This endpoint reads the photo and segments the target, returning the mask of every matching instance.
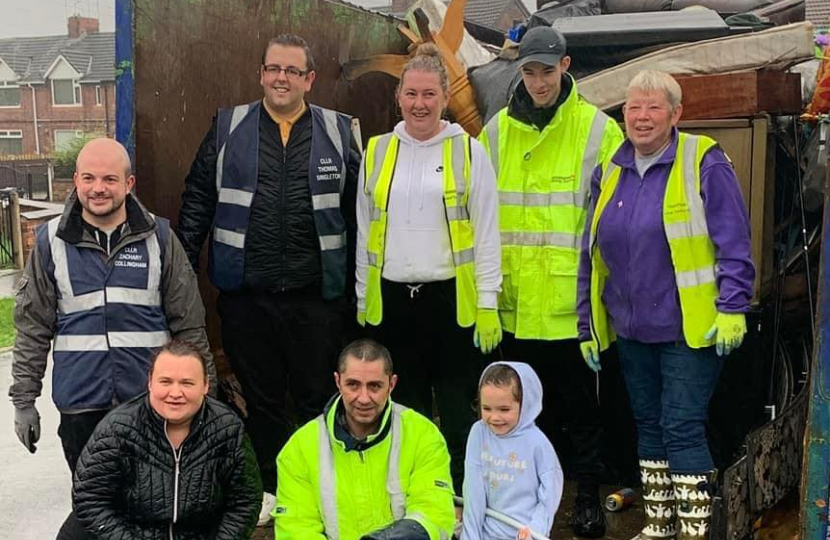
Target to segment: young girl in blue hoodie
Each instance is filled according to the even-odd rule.
[[[463,490],[464,499],[462,540],[528,540],[533,532],[546,536],[550,533],[563,490],[563,474],[558,458],[551,443],[534,422],[541,411],[542,385],[537,375],[528,364],[516,362],[495,362],[486,368],[479,381],[480,420],[473,425],[467,441]],[[504,514],[524,525],[517,529],[484,514],[488,507]]]

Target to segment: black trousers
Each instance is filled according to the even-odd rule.
[[[477,395],[477,384],[484,358],[473,343],[473,328],[460,328],[456,319],[456,296],[454,280],[421,284],[403,284],[382,280],[383,318],[379,327],[367,327],[371,336],[389,349],[398,381],[391,397],[394,401],[413,409],[429,418],[433,418],[433,392],[441,431],[446,440],[451,459],[451,471],[455,491],[460,494],[463,480],[466,441],[470,428],[477,418],[474,402]]]
[[[571,471],[577,482],[577,494],[594,497],[598,496],[598,489],[603,477],[602,451],[603,435],[602,418],[597,395],[597,377],[583,362],[577,339],[552,341],[516,339],[513,334],[506,333],[500,349],[503,359],[528,363],[537,373],[543,385],[543,408],[536,424],[557,447],[557,453],[562,449],[557,437],[560,425],[570,442]]]
[[[274,292],[251,291],[220,294],[218,302],[223,346],[233,370],[241,385],[247,408],[246,426],[256,452],[265,491],[275,493],[277,479],[276,457],[295,429],[320,414],[328,400],[336,390],[333,377],[337,357],[341,349],[344,305],[341,301],[325,301],[320,297],[319,286],[298,291]],[[294,414],[290,414],[285,395],[290,388]]]
[[[77,463],[82,451],[97,425],[109,411],[103,410],[71,414],[60,413],[61,420],[59,425],[58,432],[62,445],[64,454],[72,476],[74,477]],[[84,540],[90,537],[75,516],[71,511],[57,535],[57,540]]]

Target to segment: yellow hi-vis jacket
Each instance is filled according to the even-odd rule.
[[[427,418],[390,400],[377,433],[366,440],[370,444],[379,436],[382,440],[362,451],[346,451],[345,444],[335,436],[335,417],[342,398],[338,397],[325,413],[301,427],[284,447],[277,458],[278,482],[274,514],[276,539],[285,540],[358,540],[361,536],[401,519],[412,519],[421,524],[429,535],[430,540],[443,540],[450,538],[455,520],[449,454],[443,437],[436,426]]]
[[[715,302],[718,296],[715,247],[710,238],[702,199],[700,195],[700,166],[704,156],[717,142],[707,137],[679,133],[676,157],[668,177],[663,204],[663,223],[670,250],[679,296],[684,337],[690,348],[701,348],[713,345],[716,340],[703,338],[714,322],[717,312]],[[589,244],[591,252],[592,269],[590,285],[592,338],[601,350],[605,350],[616,337],[608,321],[608,315],[601,298],[609,271],[601,256],[597,241],[597,231],[599,220],[609,201],[613,198],[621,173],[620,167],[609,159],[604,163],[601,187],[590,229]]]
[[[470,190],[470,146],[469,135],[465,134],[446,139],[443,143],[443,158],[444,202],[456,275],[457,322],[462,327],[469,327],[475,323],[478,301],[474,260],[474,234],[467,208]],[[370,139],[364,160],[365,166],[365,194],[371,197],[372,204],[369,229],[366,246],[368,263],[366,294],[366,322],[373,325],[380,325],[383,315],[381,288],[386,237],[388,200],[398,152],[399,139],[392,133]]]
[[[612,156],[623,139],[622,132],[615,121],[579,97],[575,81],[571,92],[548,125],[541,131],[509,116],[506,107],[491,119],[478,137],[487,150],[496,172],[499,195],[499,218],[501,235],[503,283],[498,306],[503,328],[521,339],[558,340],[576,338],[578,334],[576,309],[578,265],[590,191],[590,181],[594,167]]]

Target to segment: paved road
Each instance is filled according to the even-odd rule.
[[[70,494],[71,482],[69,470],[65,462],[57,433],[59,416],[51,400],[51,369],[47,373],[44,383],[43,395],[36,403],[41,416],[42,431],[36,454],[32,455],[17,440],[13,428],[13,406],[6,396],[11,380],[11,353],[0,354],[0,529],[3,538],[17,540],[48,540],[53,539],[71,508]]]

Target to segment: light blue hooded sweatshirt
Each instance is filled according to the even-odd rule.
[[[521,381],[523,394],[519,420],[514,429],[504,435],[495,435],[481,419],[474,424],[467,441],[463,490],[464,503],[462,540],[510,540],[516,538],[516,529],[484,515],[486,507],[496,510],[528,526],[535,532],[548,536],[561,499],[563,488],[563,473],[557,456],[551,443],[534,422],[542,410],[542,385],[537,375],[528,364],[516,362],[496,362],[510,367],[516,371]]]

